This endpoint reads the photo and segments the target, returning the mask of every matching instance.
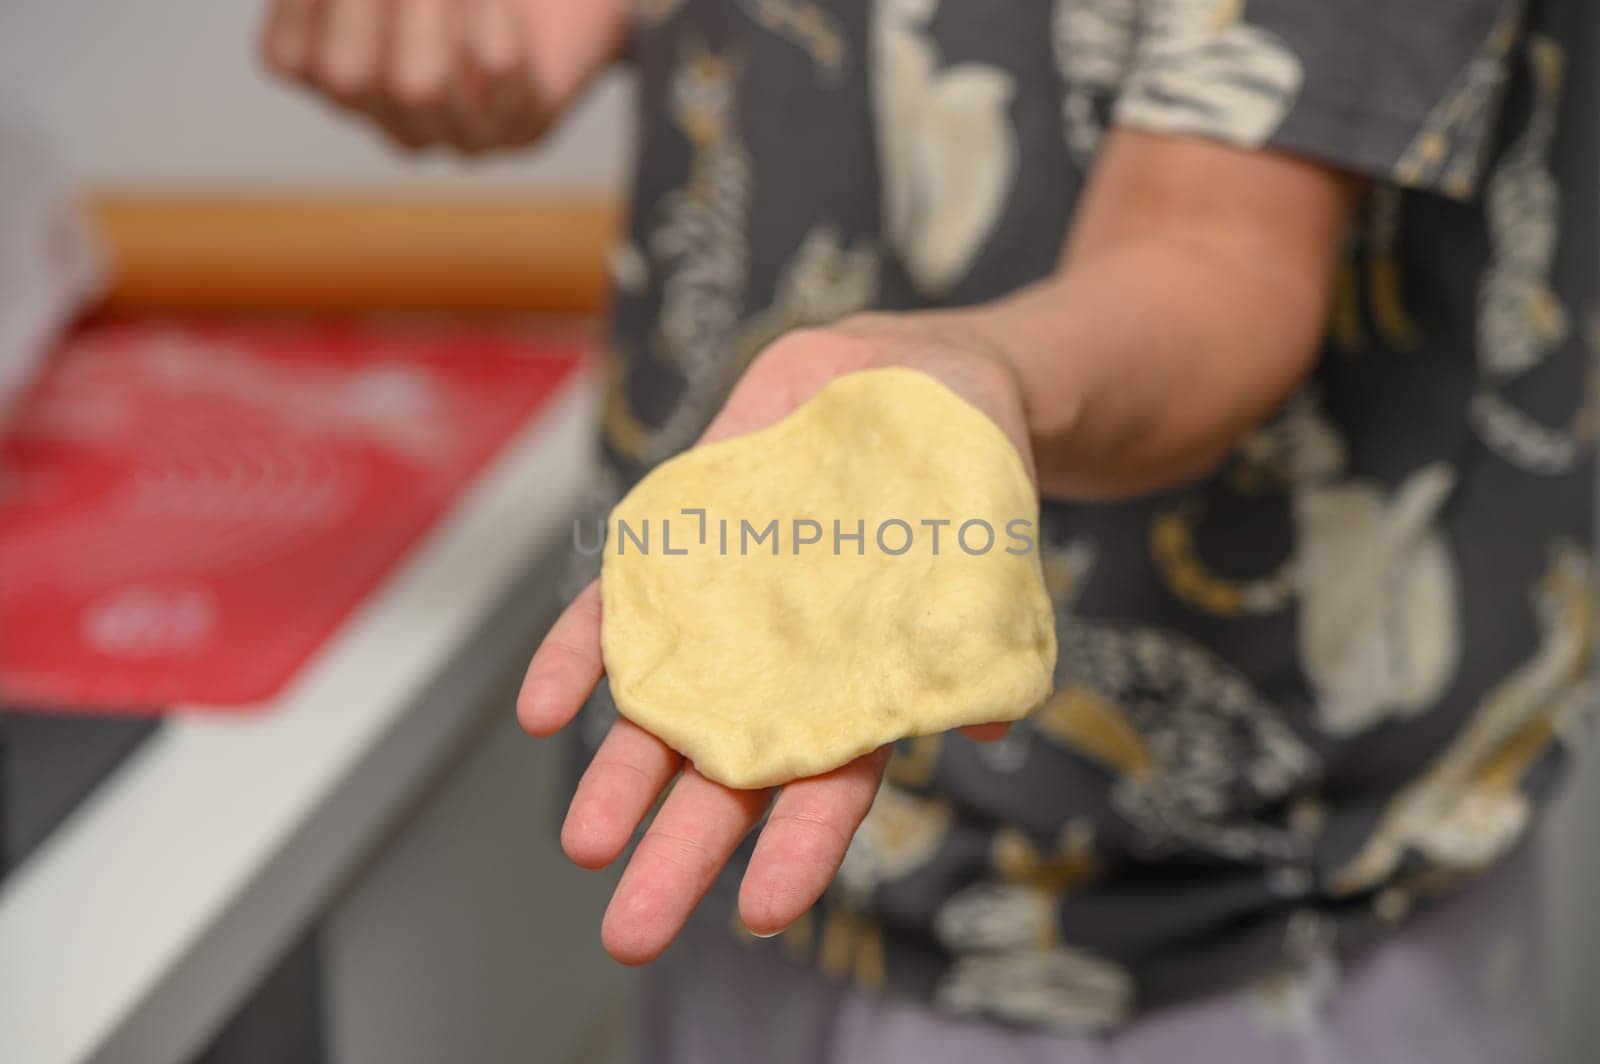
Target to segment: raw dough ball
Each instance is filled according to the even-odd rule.
[[[622,714],[687,756],[704,776],[735,788],[765,787],[828,771],[895,739],[1024,716],[1049,696],[1056,653],[1053,616],[1038,557],[1038,500],[1016,449],[990,419],[926,374],[885,368],[841,377],[783,421],[762,431],[692,450],[659,466],[613,510],[603,561],[603,651],[613,696]]]

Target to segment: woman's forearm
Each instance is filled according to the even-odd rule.
[[[1023,392],[1042,490],[1059,498],[1106,499],[1159,489],[1202,475],[1222,459],[1240,435],[1263,419],[1302,381],[1315,362],[1328,310],[1336,250],[1353,194],[1339,175],[1298,161],[1189,141],[1126,134],[1101,157],[1102,176],[1090,190],[1057,274],[996,303],[936,315],[1011,366]]]

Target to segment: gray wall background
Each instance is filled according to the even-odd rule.
[[[606,80],[539,152],[466,164],[441,156],[413,158],[389,150],[378,137],[264,75],[256,58],[256,36],[269,0],[0,0],[0,119],[24,123],[50,136],[71,172],[95,183],[120,185],[378,187],[449,185],[486,188],[616,188],[623,181],[629,127],[626,84],[619,75]]]

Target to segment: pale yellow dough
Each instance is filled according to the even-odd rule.
[[[926,374],[885,368],[841,377],[783,421],[760,432],[694,449],[653,470],[613,511],[603,562],[603,654],[620,713],[686,755],[703,775],[734,788],[765,787],[828,771],[893,740],[976,723],[1017,720],[1042,703],[1051,690],[1056,648],[1052,610],[1038,560],[1038,501],[1016,449],[990,419]],[[877,531],[893,518],[910,526],[910,549],[896,557],[880,547]],[[795,519],[817,521],[821,542],[796,546]],[[969,526],[965,552],[957,541],[958,526],[977,518],[995,530],[990,549],[981,525]],[[900,551],[908,536],[899,526],[884,526],[883,547]],[[834,520],[849,534],[863,521],[865,545],[834,539]],[[779,553],[753,537],[776,518]],[[927,521],[941,521],[937,556]],[[741,554],[741,521],[752,527]],[[723,520],[728,522],[726,553],[720,547]],[[648,554],[635,540],[648,528]]]

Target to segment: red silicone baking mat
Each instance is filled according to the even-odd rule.
[[[416,543],[503,445],[551,398],[578,363],[585,345],[581,336],[469,327],[137,322],[89,326],[67,340],[0,440],[0,701],[69,711],[120,712],[192,703],[237,713],[269,700]]]

